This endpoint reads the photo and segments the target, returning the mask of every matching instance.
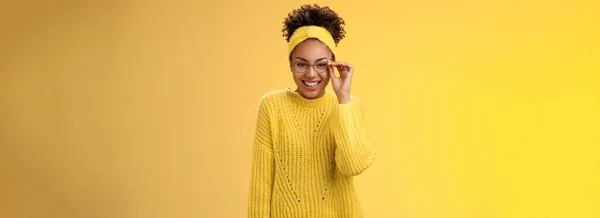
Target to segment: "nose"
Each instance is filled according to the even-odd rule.
[[[311,78],[317,76],[318,74],[316,70],[315,71],[314,66],[309,66],[309,68],[307,72],[305,74],[306,76]]]

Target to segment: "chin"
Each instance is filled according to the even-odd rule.
[[[314,99],[318,97],[319,97],[320,93],[321,95],[323,91],[322,89],[312,90],[306,90],[302,89],[301,92],[302,96],[303,96],[308,99]]]

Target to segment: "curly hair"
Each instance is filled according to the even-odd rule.
[[[312,5],[307,4],[301,6],[301,7],[290,12],[283,22],[284,26],[282,30],[284,38],[285,36],[288,43],[295,30],[303,26],[311,25],[323,27],[330,32],[336,44],[337,45],[341,39],[343,39],[345,35],[345,31],[342,25],[345,25],[344,20],[334,11],[327,6],[322,7],[316,4]]]

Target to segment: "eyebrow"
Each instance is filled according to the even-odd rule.
[[[323,57],[318,59],[314,62],[317,62],[324,59],[328,59],[325,57]],[[296,59],[300,59],[307,62],[309,61],[305,59],[300,57],[296,57]]]

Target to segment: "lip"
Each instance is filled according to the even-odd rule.
[[[317,89],[320,85],[322,81],[304,81],[302,82],[306,89],[310,91],[313,91]],[[303,83],[305,82],[318,82],[318,84],[317,85],[312,87],[308,86],[305,84]]]

